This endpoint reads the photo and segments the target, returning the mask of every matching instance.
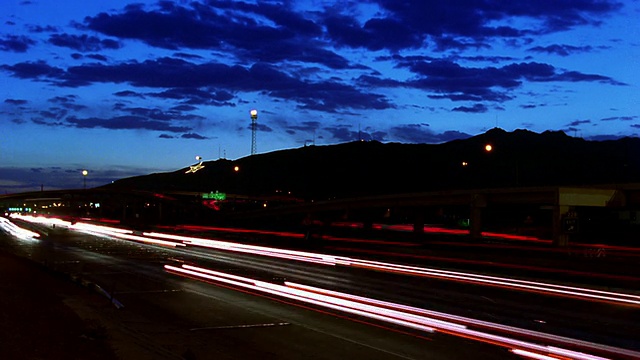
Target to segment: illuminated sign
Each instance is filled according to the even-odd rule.
[[[207,193],[203,193],[202,196],[203,199],[208,199],[217,200],[219,201],[226,200],[226,193],[221,193],[217,191],[215,193],[213,192]]]
[[[7,210],[10,212],[31,212],[32,210],[32,209],[28,207],[24,208],[20,207],[9,207]]]

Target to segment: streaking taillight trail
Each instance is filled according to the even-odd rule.
[[[585,360],[608,359],[608,356],[634,358],[640,357],[640,353],[628,350],[524,329],[437,312],[319,288],[288,282],[281,285],[189,265],[176,266],[164,265],[166,270],[173,273],[210,282],[223,284],[259,293],[331,309],[422,331],[432,332],[434,331],[487,343],[506,348],[519,355],[539,359],[578,359]],[[496,332],[490,334],[487,330]]]

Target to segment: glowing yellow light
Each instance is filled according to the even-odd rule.
[[[490,152],[494,149],[493,148],[491,144],[487,144],[485,147],[485,151]]]

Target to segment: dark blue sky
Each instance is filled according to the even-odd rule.
[[[87,185],[98,186],[119,178],[162,171],[171,171],[193,164],[198,154],[206,160],[247,157],[251,152],[250,109],[258,109],[257,151],[261,153],[309,144],[326,145],[359,139],[409,143],[437,143],[476,135],[497,126],[503,129],[558,130],[593,140],[612,139],[640,134],[640,2],[633,0],[476,1],[378,0],[356,2],[334,1],[107,1],[99,2],[6,0],[3,4],[0,38],[0,125],[0,192],[5,193],[33,190],[82,187],[81,169],[88,169]]]

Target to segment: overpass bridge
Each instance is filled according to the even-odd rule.
[[[555,186],[542,187],[494,188],[427,192],[373,196],[309,202],[273,207],[266,207],[255,210],[235,213],[231,216],[237,220],[264,219],[278,219],[304,214],[309,218],[340,220],[357,219],[363,222],[365,228],[376,221],[392,218],[394,213],[400,213],[413,224],[413,232],[418,235],[423,232],[425,223],[435,218],[434,213],[444,217],[448,213],[460,217],[468,217],[470,237],[479,238],[488,221],[501,221],[495,218],[496,213],[510,213],[515,216],[523,214],[523,222],[527,222],[526,213],[545,218],[537,222],[544,227],[556,245],[562,246],[567,245],[572,237],[579,233],[581,226],[587,221],[583,217],[605,216],[609,218],[617,217],[636,230],[640,230],[640,184],[617,184],[599,186],[581,187]]]
[[[0,196],[0,210],[20,209],[42,213],[64,213],[78,217],[84,216],[112,219],[131,224],[158,223],[225,223],[248,227],[268,225],[298,226],[307,221],[320,220],[324,222],[360,221],[365,229],[376,222],[413,224],[413,234],[422,235],[425,224],[464,219],[468,224],[470,237],[477,238],[492,226],[526,226],[528,221],[557,245],[562,246],[594,229],[594,224],[602,227],[598,229],[606,234],[608,225],[623,224],[624,230],[640,236],[640,183],[580,187],[562,186],[495,188],[409,193],[303,202],[280,196],[251,196],[227,193],[226,200],[219,200],[220,208],[202,207],[204,194],[196,191],[152,192],[132,190],[110,190],[101,188],[77,190],[44,191]],[[241,203],[253,206],[234,206]]]

